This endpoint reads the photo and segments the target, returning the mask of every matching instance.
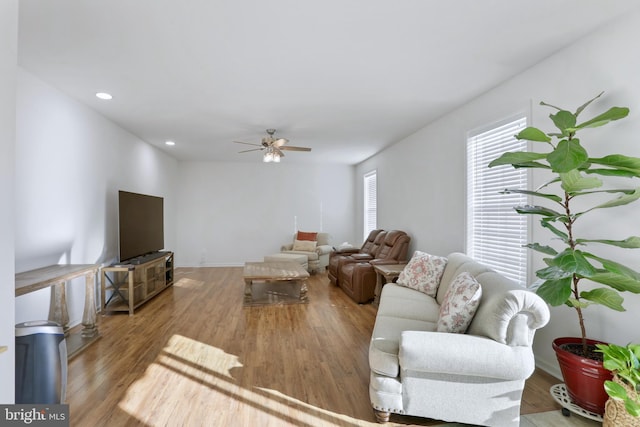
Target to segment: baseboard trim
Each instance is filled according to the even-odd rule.
[[[542,360],[537,359],[536,362],[536,367],[557,378],[562,381],[562,375],[558,365],[556,364],[550,364]]]

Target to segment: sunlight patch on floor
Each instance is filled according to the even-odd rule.
[[[196,280],[187,278],[182,278],[174,282],[173,286],[176,287],[191,289],[197,289],[203,287],[203,286],[205,282],[200,280]]]
[[[373,426],[377,424],[356,419],[316,407],[283,394],[275,390],[257,387],[250,389],[238,385],[231,374],[231,369],[243,367],[236,356],[217,348],[180,335],[173,335],[161,353],[147,369],[144,376],[129,386],[124,398],[119,402],[119,408],[148,426],[172,425],[236,425],[239,420],[255,420],[255,425],[292,426]],[[221,413],[212,413],[211,407],[226,409]]]

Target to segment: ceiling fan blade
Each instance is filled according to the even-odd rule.
[[[282,150],[299,151],[303,151],[307,152],[311,151],[311,148],[305,147],[287,146],[281,146],[283,147],[278,147]]]
[[[273,142],[273,145],[277,147],[281,147],[288,142],[288,140],[284,138],[279,138]]]
[[[237,152],[239,153],[243,153],[255,151],[261,151],[264,149],[262,148],[256,148],[254,149],[250,149]]]
[[[258,144],[245,142],[241,141],[234,141],[232,142],[237,143],[249,145],[261,147],[263,145]]]
[[[274,152],[280,156],[280,157],[284,157],[285,156],[283,152],[277,147],[273,147]]]

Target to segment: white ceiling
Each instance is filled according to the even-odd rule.
[[[261,161],[259,152],[237,154],[246,147],[231,142],[237,140],[259,143],[267,128],[278,128],[277,136],[288,138],[291,145],[312,147],[312,153],[286,152],[285,162],[326,162],[357,163],[428,124],[436,118],[484,92],[618,16],[638,7],[637,0],[336,0],[308,1],[292,0],[20,0],[18,65],[97,111],[144,140],[181,160]],[[113,94],[113,101],[100,101],[93,95],[101,90]],[[177,143],[173,148],[163,145],[169,138]]]

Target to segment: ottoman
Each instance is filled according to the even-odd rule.
[[[295,262],[301,265],[304,269],[308,270],[308,257],[305,255],[294,254],[284,253],[276,253],[270,255],[264,256],[264,262]]]

